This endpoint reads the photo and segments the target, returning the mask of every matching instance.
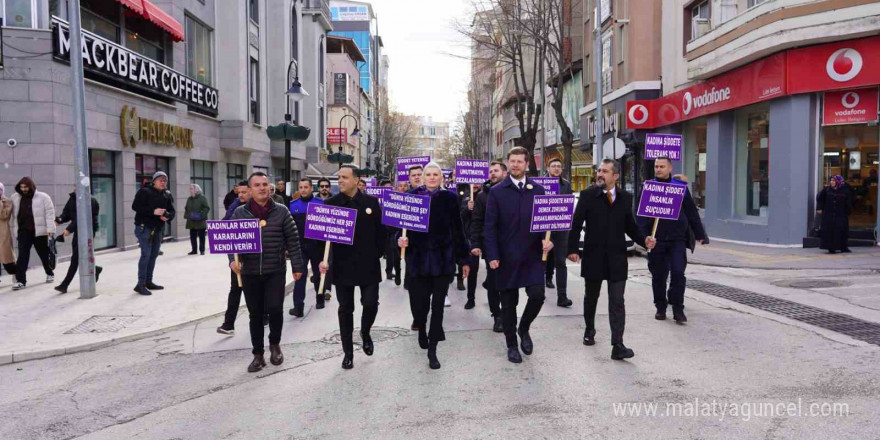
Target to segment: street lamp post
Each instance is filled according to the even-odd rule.
[[[350,137],[360,137],[360,133],[358,119],[354,116],[350,114],[345,114],[340,118],[339,125],[340,132],[342,131],[343,125],[344,120],[349,117],[355,120],[355,128],[351,133]],[[346,159],[343,150],[343,146],[344,145],[340,144],[339,149],[338,156],[334,162],[338,162],[340,170],[343,163],[349,163],[352,159],[347,161],[343,160]],[[343,140],[347,142],[347,138]],[[328,160],[330,159],[328,156]]]
[[[309,95],[300,83],[298,76],[298,62],[293,58],[288,65],[286,82],[290,82],[291,67],[296,67],[296,75],[291,85],[285,94],[286,95],[287,107],[285,117],[285,123],[290,124],[292,120],[290,98],[299,103]],[[290,185],[291,140],[285,137],[284,166],[284,179],[286,187]],[[295,125],[299,121],[293,121]]]

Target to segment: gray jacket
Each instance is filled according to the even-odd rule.
[[[273,202],[266,221],[266,225],[261,228],[262,254],[238,254],[242,265],[241,275],[261,275],[286,271],[285,250],[288,254],[294,273],[303,273],[305,269],[296,225],[288,210],[283,206]],[[231,219],[252,219],[256,218],[246,204],[235,209]],[[229,255],[230,262],[234,261],[233,255]]]

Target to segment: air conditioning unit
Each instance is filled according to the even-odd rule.
[[[707,18],[693,18],[694,34],[694,40],[708,33],[712,30],[711,20]]]

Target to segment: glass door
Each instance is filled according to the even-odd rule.
[[[113,152],[101,150],[89,150],[91,185],[91,191],[99,206],[98,219],[98,228],[95,232],[94,249],[99,250],[116,247],[115,202],[115,157]]]
[[[880,149],[880,127],[864,125],[823,126],[824,147],[819,191],[825,186],[834,175],[841,175],[853,196],[853,206],[849,216],[850,230],[855,233],[859,232],[872,235],[877,223],[878,166]]]

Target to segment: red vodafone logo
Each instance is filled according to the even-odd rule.
[[[843,48],[834,52],[828,59],[826,63],[826,71],[829,77],[835,81],[840,82],[846,82],[856,77],[860,72],[863,66],[863,60],[861,54],[853,48]]]
[[[860,98],[858,93],[854,92],[847,92],[842,96],[841,101],[842,105],[847,109],[851,109],[855,107],[859,104]]]
[[[631,123],[635,125],[641,125],[645,123],[649,118],[649,113],[647,109],[644,105],[640,104],[636,104],[631,107],[628,113],[628,117]]]
[[[693,101],[692,96],[690,92],[686,92],[682,98],[682,110],[685,115],[689,115],[692,109]]]

